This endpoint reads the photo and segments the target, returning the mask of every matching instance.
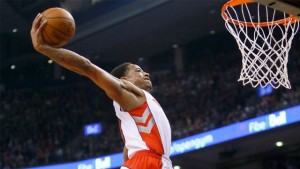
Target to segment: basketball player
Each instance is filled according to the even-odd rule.
[[[61,48],[55,48],[48,45],[44,42],[41,35],[41,31],[47,22],[45,21],[41,23],[42,14],[38,14],[32,23],[31,35],[33,46],[37,51],[51,59],[62,66],[72,71],[85,76],[92,80],[95,84],[105,91],[108,97],[112,99],[116,114],[119,120],[119,124],[123,140],[125,144],[124,149],[124,163],[120,169],[162,169],[160,168],[168,169],[172,168],[171,160],[169,159],[171,143],[171,131],[169,122],[163,110],[158,103],[149,92],[152,90],[152,84],[150,80],[149,74],[145,72],[137,65],[129,63],[125,63],[117,67],[112,71],[112,75],[92,63],[87,59],[72,51]]]

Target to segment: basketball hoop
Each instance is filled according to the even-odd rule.
[[[260,86],[265,87],[269,84],[274,88],[278,88],[282,85],[290,90],[291,86],[288,77],[287,67],[289,50],[290,50],[293,38],[299,29],[299,18],[255,2],[252,0],[231,0],[222,6],[222,16],[225,21],[226,28],[234,37],[242,54],[242,69],[240,75],[239,81],[242,81],[244,86],[249,83],[254,87]]]

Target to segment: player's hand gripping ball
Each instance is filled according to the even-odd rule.
[[[66,10],[62,8],[54,7],[55,8],[50,8],[44,11],[43,12],[43,20],[47,18],[47,22],[42,31],[42,36],[45,42],[54,47],[60,47],[66,45],[71,39],[74,36],[75,32],[75,28],[76,28],[74,19],[72,15]]]

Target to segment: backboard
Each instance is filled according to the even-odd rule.
[[[289,14],[296,16],[300,18],[300,0],[253,0],[259,3],[270,7]]]

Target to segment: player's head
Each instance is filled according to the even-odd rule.
[[[149,91],[153,90],[152,89],[152,84],[150,80],[150,76],[149,73],[143,71],[138,65],[130,63],[131,62],[126,62],[122,64],[113,69],[111,72],[112,75],[120,79],[124,79],[129,81],[131,82],[142,89]]]

